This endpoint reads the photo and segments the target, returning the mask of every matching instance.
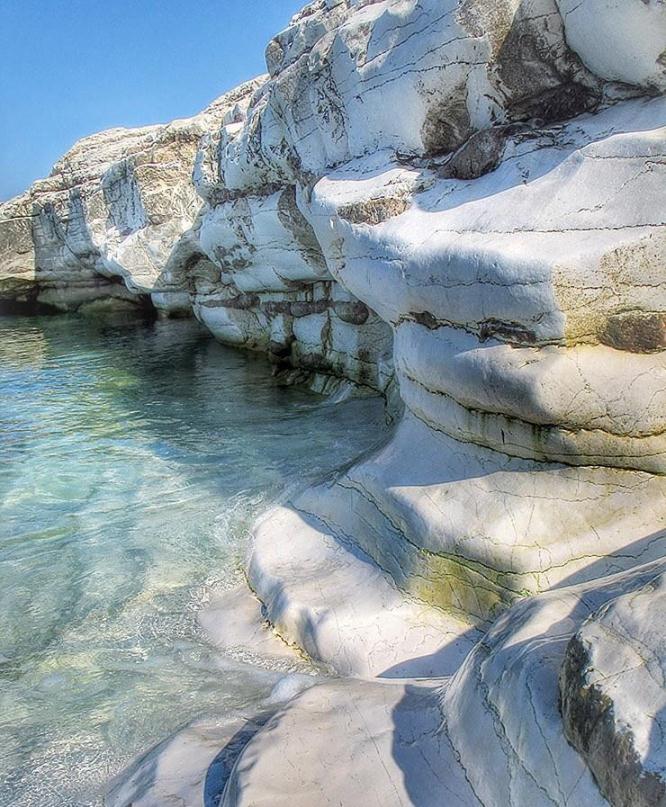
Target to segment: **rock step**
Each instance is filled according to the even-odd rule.
[[[410,805],[429,807],[445,804],[455,807],[479,804],[466,780],[465,775],[445,734],[439,731],[441,720],[436,683],[420,684],[347,680],[314,687],[298,697],[275,715],[250,741],[238,759],[224,793],[220,807],[314,807],[360,807],[406,807]]]
[[[336,681],[314,686],[279,709],[251,739],[238,757],[224,791],[221,807],[310,807],[314,805],[404,807],[466,807],[472,805],[527,807],[603,807],[608,804],[585,760],[567,740],[565,730],[570,714],[561,719],[558,678],[565,666],[571,637],[588,634],[604,620],[621,618],[626,626],[635,617],[627,606],[639,603],[646,594],[661,590],[665,562],[659,561],[597,580],[552,591],[519,602],[500,616],[452,677],[423,681]],[[644,665],[627,664],[621,652],[599,660],[617,661],[623,703],[636,702],[630,679],[646,681],[657,669],[646,660],[659,657],[661,645],[654,630]],[[629,805],[636,790],[629,781],[610,802]],[[658,709],[664,692],[659,675],[652,696]],[[606,678],[602,685],[612,687],[614,678]],[[596,669],[602,673],[608,668],[598,663]],[[653,743],[653,752],[659,755],[660,747]]]
[[[541,592],[557,585],[572,585],[662,557],[666,546],[666,478],[635,471],[595,467],[576,467],[520,459],[476,445],[458,441],[429,427],[408,411],[384,448],[346,470],[335,481],[306,490],[293,501],[296,508],[320,519],[337,534],[349,536],[403,589],[417,598],[479,624],[485,624],[520,597]]]
[[[316,517],[288,504],[272,510],[256,527],[254,547],[248,573],[250,583],[264,604],[267,617],[284,639],[301,647],[314,659],[330,665],[340,674],[367,677],[425,677],[450,675],[456,670],[480,635],[474,626],[405,593],[354,543]]]

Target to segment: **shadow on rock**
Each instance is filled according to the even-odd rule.
[[[437,807],[442,804],[455,805],[464,805],[477,803],[447,735],[444,730],[440,704],[441,686],[431,687],[407,685],[402,698],[394,708],[392,714],[394,729],[392,743],[392,756],[403,775],[404,786],[413,807]]]
[[[276,712],[275,708],[261,710],[252,718],[248,720],[242,728],[238,730],[212,761],[208,769],[204,784],[203,801],[204,807],[217,807],[221,804],[224,791],[236,761],[248,743]]]
[[[386,670],[377,676],[382,679],[413,678],[440,676],[444,677],[454,674],[460,666],[466,655],[482,637],[484,633],[483,628],[471,627],[453,640],[442,645],[438,650],[431,654],[412,658],[386,669]]]

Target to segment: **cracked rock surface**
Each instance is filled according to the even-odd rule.
[[[23,196],[0,206],[0,300],[10,308],[79,308],[101,298],[122,305],[151,304],[167,313],[191,312],[223,342],[268,353],[279,377],[328,392],[399,393],[404,412],[386,444],[337,475],[271,510],[257,525],[247,577],[278,637],[353,680],[316,686],[285,706],[254,733],[216,797],[218,804],[453,805],[542,805],[649,804],[663,802],[664,623],[660,616],[666,535],[666,6],[662,0],[317,0],[304,8],[266,48],[268,74],[238,88],[189,121],[132,131],[114,130],[82,141]],[[142,804],[169,803],[163,791],[142,793]]]
[[[559,708],[557,679],[572,636],[595,610],[633,597],[665,570],[663,560],[578,586],[566,586],[519,603],[504,613],[474,648],[452,678],[390,682],[345,681],[313,687],[278,711],[240,754],[220,802],[224,807],[271,804],[304,807],[314,804],[353,807],[361,802],[376,805],[462,806],[495,805],[607,805],[584,758],[566,741]],[[631,801],[628,785],[623,797],[609,801],[613,804],[657,804],[661,801]],[[659,750],[654,759],[664,761]]]
[[[666,617],[666,574],[662,573],[642,587],[610,602],[590,617],[570,641],[560,676],[561,701],[566,735],[587,761],[602,791],[611,803],[644,807],[666,804],[666,637],[663,629]]]
[[[11,310],[76,310],[102,298],[128,306],[151,298],[155,306],[166,311],[186,313],[191,305],[180,281],[167,268],[169,257],[180,236],[192,226],[200,203],[190,177],[201,137],[224,118],[230,108],[244,100],[255,84],[249,83],[219,99],[194,118],[137,129],[114,129],[82,139],[55,165],[50,176],[33,184],[24,194],[0,206],[0,305]]]

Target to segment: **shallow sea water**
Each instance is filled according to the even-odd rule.
[[[102,324],[66,316],[36,319],[0,318],[0,806],[70,807],[99,804],[107,782],[135,756],[197,716],[252,706],[269,692],[279,673],[218,654],[197,626],[197,614],[214,591],[238,581],[252,520],[261,510],[293,488],[320,477],[375,443],[384,430],[383,406],[378,399],[359,399],[337,404],[303,390],[277,387],[265,359],[218,345],[194,321]]]

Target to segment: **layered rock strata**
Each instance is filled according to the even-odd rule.
[[[613,794],[598,788],[600,768],[593,766],[569,744],[562,729],[557,676],[570,657],[572,633],[595,622],[595,610],[611,608],[657,582],[664,573],[664,562],[657,562],[586,584],[564,587],[518,603],[503,614],[474,648],[452,678],[395,682],[343,681],[313,687],[277,712],[241,753],[230,776],[221,804],[225,807],[255,805],[308,807],[312,805],[399,805],[475,807],[482,805],[558,805],[663,804],[663,756],[660,730],[653,724],[652,751],[635,762],[629,780],[621,778],[628,766],[610,771],[618,786]],[[629,715],[641,696],[632,690],[625,695]],[[574,721],[588,717],[590,712],[573,707],[569,718]],[[649,781],[639,778],[641,765],[651,768]],[[639,665],[633,673],[640,676],[645,669]]]
[[[322,5],[273,43],[275,93],[294,92],[284,110],[301,170],[325,175],[307,185],[300,201],[335,278],[391,325],[404,418],[386,447],[265,517],[257,528],[248,576],[278,634],[348,675],[419,678],[412,683],[364,683],[314,687],[275,717],[241,754],[224,794],[224,805],[292,802],[353,805],[366,793],[379,804],[632,804],[636,798],[660,803],[663,754],[658,738],[663,691],[663,628],[643,617],[641,656],[617,656],[613,694],[586,694],[606,673],[596,660],[572,671],[570,638],[600,605],[645,589],[649,601],[666,549],[664,389],[666,117],[663,55],[664,7],[657,4],[478,4],[375,3],[357,5],[331,33],[321,33]],[[620,22],[644,33],[641,51],[615,27]],[[628,682],[634,675],[655,681],[639,699]],[[609,719],[606,697],[618,700]],[[319,729],[327,748],[315,746]]]
[[[412,610],[432,606],[462,634],[483,627],[516,598],[546,590],[565,578],[583,581],[662,556],[666,521],[664,390],[664,196],[666,161],[665,73],[658,56],[632,55],[632,44],[604,22],[597,39],[590,35],[588,7],[542,2],[477,4],[445,3],[314,4],[268,47],[271,82],[247,120],[261,119],[226,149],[238,189],[248,183],[248,151],[283,172],[305,171],[298,203],[316,235],[332,275],[392,327],[395,365],[406,414],[389,445],[329,484],[305,493],[261,523],[248,576],[283,636],[349,673],[355,644],[393,647],[386,670],[414,655],[406,644],[403,658],[394,637],[413,635]],[[341,585],[353,589],[369,562],[402,599],[403,624],[399,628],[376,603],[354,609],[335,594]],[[637,3],[631,12],[607,3],[609,19],[631,20],[652,50],[665,24],[662,7]],[[358,659],[357,673],[381,672],[374,646]],[[274,139],[279,129],[292,160],[280,163]],[[439,134],[450,137],[435,144],[430,136],[436,107]],[[272,539],[287,532],[293,537],[288,546]],[[307,583],[290,567],[310,569]]]
[[[277,634],[342,673],[368,679],[312,688],[258,731],[236,763],[221,804],[356,804],[370,793],[378,804],[631,804],[663,800],[662,696],[663,626],[648,625],[666,552],[666,8],[661,0],[320,0],[307,6],[267,48],[268,75],[219,100],[196,126],[199,146],[187,146],[189,175],[173,191],[176,222],[162,252],[144,246],[165,222],[146,215],[149,191],[126,161],[141,139],[166,137],[170,128],[125,134],[121,149],[95,170],[89,191],[73,193],[62,168],[51,179],[72,210],[47,232],[39,183],[26,198],[4,205],[3,294],[49,302],[111,277],[125,279],[108,294],[147,294],[163,310],[189,308],[222,341],[267,352],[285,375],[313,379],[324,389],[340,377],[385,392],[394,372],[406,412],[385,447],[271,512],[258,524],[247,576]],[[612,651],[619,630],[633,638],[625,654]],[[326,730],[326,747],[313,742],[313,721]],[[97,231],[77,202],[99,210]],[[635,681],[649,681],[635,697]]]
[[[194,118],[138,129],[114,129],[82,139],[54,167],[50,177],[36,182],[26,193],[0,206],[0,301],[6,309],[73,310],[97,300],[119,300],[127,304],[151,301],[162,310],[180,312],[190,310],[189,298],[180,281],[169,274],[168,260],[180,236],[191,227],[200,205],[191,177],[201,137],[244,104],[258,82],[251,82],[221,98]]]

